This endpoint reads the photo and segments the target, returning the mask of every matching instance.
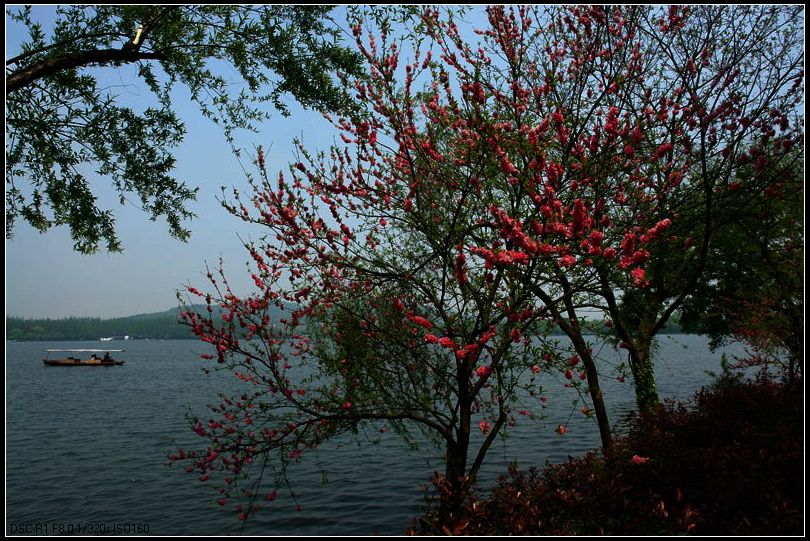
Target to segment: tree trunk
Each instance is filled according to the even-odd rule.
[[[562,275],[561,282],[566,292],[564,303],[569,319],[564,318],[562,314],[551,297],[541,289],[537,288],[535,292],[538,296],[550,309],[561,329],[571,340],[576,351],[582,360],[586,370],[589,391],[596,416],[604,455],[611,456],[613,451],[612,436],[607,413],[598,377],[598,372],[590,350],[583,338],[582,332],[572,299],[572,290],[569,282]]]
[[[460,428],[457,433],[464,441],[457,441],[447,446],[445,476],[450,487],[461,490],[464,485],[466,476],[467,454],[469,443],[469,433],[464,434]]]
[[[600,385],[598,379],[598,375],[596,365],[589,353],[588,355],[582,357],[585,366],[589,390],[597,421],[604,455],[610,458],[613,454],[613,447],[611,429]]]
[[[637,406],[642,416],[654,413],[659,405],[659,401],[654,373],[654,366],[651,353],[652,337],[642,336],[635,340],[633,345],[629,346],[630,354],[630,366],[634,381]]]
[[[604,455],[609,458],[613,453],[612,435],[607,413],[599,381],[597,368],[590,351],[583,339],[581,333],[578,335],[569,335],[582,361],[586,371],[588,386],[599,430]]]
[[[790,334],[786,341],[789,355],[789,379],[791,382],[803,376],[804,346],[803,342],[804,332],[804,328],[803,305],[800,311],[796,305],[791,304],[788,314],[788,319],[790,323]]]
[[[452,523],[454,518],[458,516],[464,501],[469,480],[466,475],[468,453],[470,440],[471,412],[472,401],[469,396],[469,381],[464,367],[460,365],[458,369],[459,395],[459,410],[460,414],[458,426],[455,432],[455,437],[452,441],[448,440],[446,452],[445,486],[441,487],[438,515],[440,525],[448,525]]]

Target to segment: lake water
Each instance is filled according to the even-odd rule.
[[[42,362],[44,348],[99,348],[98,342],[6,343],[6,533],[68,533],[68,525],[90,527],[89,533],[103,533],[102,527],[119,528],[109,533],[146,533],[142,526],[147,525],[149,535],[213,535],[231,533],[266,535],[337,535],[402,534],[423,511],[425,488],[434,470],[442,470],[441,461],[411,451],[393,434],[386,434],[379,445],[360,445],[348,439],[331,443],[289,470],[302,507],[299,513],[290,499],[282,497],[253,517],[243,531],[233,512],[217,505],[214,484],[201,483],[177,466],[166,466],[166,457],[178,447],[198,447],[201,440],[191,431],[185,415],[189,409],[204,416],[206,404],[217,402],[217,393],[236,379],[224,373],[202,374],[199,353],[207,352],[205,345],[194,341],[132,341],[104,343],[102,347],[127,349],[121,356],[127,363],[119,367],[77,368],[46,367]],[[494,444],[479,478],[486,488],[515,460],[523,468],[582,454],[600,446],[595,423],[578,412],[574,390],[562,388],[562,379],[541,380],[549,398],[545,419],[533,422],[522,418],[507,440]],[[661,336],[655,369],[661,398],[685,399],[714,379],[706,371],[720,372],[720,352],[710,354],[705,337],[685,335]],[[632,384],[617,382],[608,369],[602,382],[613,425],[634,406]],[[619,354],[606,346],[600,353],[606,366],[619,361]],[[561,423],[567,423],[570,431],[562,437],[553,431]],[[740,355],[743,348],[734,344],[723,351]]]

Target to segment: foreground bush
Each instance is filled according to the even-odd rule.
[[[698,392],[692,408],[671,404],[654,419],[633,419],[629,435],[619,440],[613,461],[593,453],[559,465],[547,465],[542,472],[532,468],[527,474],[513,469],[507,478],[502,478],[487,501],[471,496],[450,523],[439,524],[429,515],[420,522],[420,533],[555,535],[564,534],[644,534],[648,535],[699,534],[717,535],[802,534],[803,526],[803,398],[801,385],[785,386],[771,382],[743,383],[725,379],[711,389]]]

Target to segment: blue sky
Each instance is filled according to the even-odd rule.
[[[206,263],[216,267],[221,256],[235,292],[245,294],[255,286],[244,268],[247,255],[239,239],[253,239],[264,233],[261,229],[249,226],[228,214],[217,201],[222,186],[250,193],[242,167],[225,140],[222,130],[203,116],[191,101],[185,88],[178,86],[174,107],[188,128],[185,140],[175,153],[177,160],[175,175],[189,185],[199,187],[198,199],[187,207],[198,217],[185,225],[193,231],[191,241],[184,243],[171,238],[165,221],[152,222],[137,204],[129,203],[121,206],[109,180],[97,176],[88,168],[88,176],[101,208],[113,210],[124,253],[83,255],[73,252],[73,242],[66,227],[52,228],[42,235],[19,219],[15,225],[14,238],[6,241],[5,277],[6,315],[32,318],[80,316],[111,317],[166,310],[177,305],[176,291],[187,285],[206,286]],[[284,117],[276,113],[255,132],[236,133],[237,146],[244,149],[243,164],[249,168],[257,146],[262,145],[266,151],[268,171],[273,176],[294,160],[293,138],[299,138],[310,151],[325,150],[337,139],[337,132],[318,112],[304,110],[289,98],[290,116]],[[100,68],[96,70],[100,84],[118,88],[119,103],[138,108],[151,98],[150,92],[137,77],[134,66]],[[6,58],[15,56],[25,35],[23,28],[6,19]],[[56,6],[34,6],[32,12],[47,33],[54,20]],[[458,21],[472,21],[473,26],[485,26],[486,16],[482,9],[474,8]],[[333,14],[338,22],[345,18],[345,7],[338,7]],[[403,58],[411,57],[404,49]]]
[[[117,231],[124,247],[124,254],[101,253],[89,256],[75,253],[67,227],[54,228],[42,234],[21,221],[15,224],[14,238],[6,241],[5,275],[6,315],[27,317],[91,316],[108,317],[165,310],[177,305],[175,291],[187,284],[204,285],[205,263],[216,266],[221,256],[237,291],[246,292],[252,283],[243,266],[246,255],[237,235],[246,238],[259,236],[261,231],[247,227],[219,206],[220,186],[248,189],[241,166],[224,139],[221,129],[202,116],[198,109],[180,93],[175,101],[176,110],[186,124],[187,136],[176,152],[177,164],[175,174],[189,184],[200,188],[198,199],[189,206],[198,217],[186,225],[192,230],[192,238],[187,244],[170,238],[165,221],[154,222],[134,204],[120,205],[107,179],[89,174],[101,207],[113,210],[117,221]],[[252,153],[256,145],[264,145],[270,171],[283,170],[292,158],[292,139],[298,137],[310,148],[327,148],[335,134],[319,113],[303,110],[290,100],[291,116],[286,118],[277,113],[256,132],[238,133],[238,146]],[[149,90],[134,76],[131,68],[105,68],[104,75],[109,84],[123,85],[121,99],[135,103],[149,98]],[[11,58],[24,35],[6,20],[6,57]],[[34,6],[34,14],[46,24],[53,19],[53,7]],[[246,156],[244,165],[251,166]]]

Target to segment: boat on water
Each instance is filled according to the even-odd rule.
[[[113,366],[125,364],[123,360],[118,360],[113,358],[110,353],[122,352],[125,350],[117,349],[112,350],[100,349],[49,349],[45,351],[48,353],[47,358],[43,359],[44,364],[48,366]],[[59,358],[51,359],[51,353],[81,353],[79,354],[91,353],[90,359],[83,359],[73,355],[69,355],[63,358]],[[103,358],[98,355],[103,353]]]

